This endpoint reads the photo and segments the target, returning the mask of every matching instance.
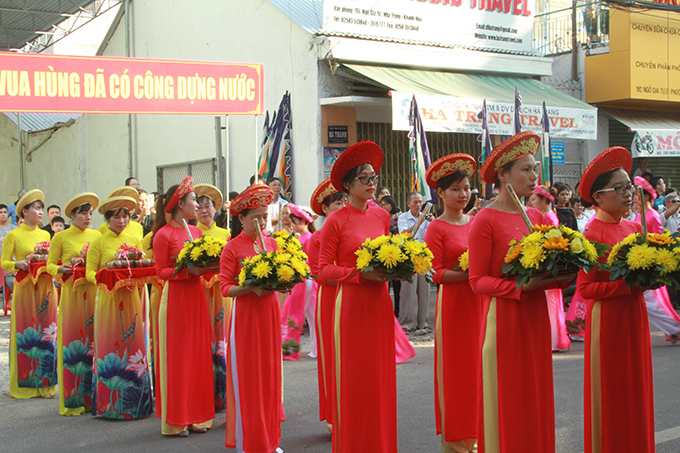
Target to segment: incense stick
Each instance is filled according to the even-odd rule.
[[[188,235],[189,241],[193,241],[194,240],[189,228],[188,227],[188,223],[187,225],[186,219],[182,219],[183,221],[183,225]]]
[[[255,226],[257,234],[256,242],[258,239],[260,243],[260,248],[262,253],[267,253],[267,251],[263,235],[260,226],[259,221],[256,217],[256,219],[253,219]]]

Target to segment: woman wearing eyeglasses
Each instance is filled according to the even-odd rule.
[[[353,145],[343,152],[334,164],[331,174],[331,183],[349,195],[350,202],[328,218],[321,232],[321,244],[319,260],[319,272],[322,279],[338,281],[335,306],[334,333],[334,386],[333,452],[397,452],[397,427],[395,341],[394,316],[384,271],[359,272],[356,267],[356,251],[365,240],[389,234],[389,214],[383,209],[369,205],[379,183],[378,175],[383,159],[382,150],[374,142],[364,141]],[[370,341],[366,341],[365,332],[370,332]]]
[[[610,280],[610,272],[602,271],[580,272],[578,278],[578,291],[588,302],[586,333],[584,406],[585,452],[617,452],[622,451],[653,452],[655,447],[652,357],[648,319],[643,293],[639,288],[628,286],[623,279]],[[641,232],[640,224],[624,219],[624,214],[629,211],[633,202],[633,188],[628,175],[632,165],[631,153],[623,147],[613,147],[604,151],[589,164],[582,177],[579,190],[583,199],[598,206],[596,217],[589,223],[585,233],[586,238],[592,241],[613,245],[635,232]]]
[[[680,318],[671,303],[666,286],[653,290],[649,290],[644,292],[648,315],[650,322],[665,334],[667,339],[672,345],[676,345],[680,331]],[[657,199],[657,194],[649,182],[640,176],[633,178],[636,185],[643,188],[644,192],[644,213],[648,232],[659,234],[663,233],[663,228],[660,216],[653,206],[653,200]],[[639,213],[636,217],[636,222],[641,223],[641,217]]]

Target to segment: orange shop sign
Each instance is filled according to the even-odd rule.
[[[253,64],[146,59],[113,57],[83,57],[34,54],[0,53],[0,111],[9,112],[135,113],[148,114],[242,114],[257,115],[263,112],[263,64]]]

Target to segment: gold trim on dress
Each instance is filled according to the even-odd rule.
[[[334,447],[340,452],[341,447],[340,443],[341,439],[339,436],[338,430],[341,420],[340,414],[341,404],[340,395],[341,397],[341,347],[340,342],[341,338],[340,331],[340,324],[342,301],[343,286],[340,282],[336,298],[335,311],[334,328],[335,350],[335,367],[336,389],[336,409],[333,423],[335,431],[334,442]]]
[[[498,392],[497,347],[497,325],[496,298],[492,297],[489,304],[489,309],[487,315],[482,353],[483,400],[483,425],[484,445],[485,451],[494,452],[500,452]]]
[[[446,433],[445,426],[445,401],[443,379],[443,338],[442,315],[442,301],[443,285],[440,285],[436,303],[435,330],[435,349],[437,361],[436,369],[438,397],[438,405],[440,414],[441,434],[442,442],[445,442]]]
[[[594,302],[589,318],[590,334],[590,400],[591,422],[591,452],[602,452],[602,421],[601,368],[600,355],[601,351],[600,338],[601,308],[601,303],[599,300]]]

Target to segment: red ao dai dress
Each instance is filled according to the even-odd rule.
[[[332,425],[332,410],[331,399],[333,364],[332,360],[333,342],[333,321],[334,303],[337,285],[328,285],[327,280],[320,277],[318,265],[321,241],[321,230],[313,233],[308,244],[308,251],[309,263],[312,275],[319,276],[317,281],[318,285],[316,319],[315,325],[317,338],[317,363],[319,394],[319,417],[320,421],[326,420],[327,424]]]
[[[229,331],[227,359],[226,412],[226,446],[247,453],[273,453],[279,445],[281,434],[280,424],[284,417],[282,402],[282,351],[279,298],[276,292],[259,298],[253,291],[246,294],[233,298]],[[238,276],[242,267],[241,260],[257,255],[254,238],[242,232],[227,243],[220,258],[220,281],[222,294],[227,297],[231,287],[238,285]],[[274,238],[265,237],[265,245],[268,251],[277,250],[277,244]]]
[[[652,359],[650,333],[646,305],[643,293],[626,285],[622,278],[611,282],[607,271],[592,271],[588,273],[581,271],[578,278],[578,288],[582,296],[588,300],[586,331],[584,409],[585,452],[653,452],[655,448],[654,433],[654,411]],[[595,218],[584,233],[587,239],[612,246],[634,232],[642,232],[639,224],[623,219],[618,223],[607,223]]]
[[[477,437],[478,390],[481,360],[481,339],[480,334],[483,317],[483,308],[482,296],[474,294],[467,279],[459,282],[440,284],[436,305],[435,328],[435,410],[437,434],[441,434],[443,442],[466,442],[468,448],[472,448]],[[461,254],[467,250],[469,242],[469,232],[475,218],[473,216],[468,223],[463,225],[454,225],[439,219],[432,221],[429,225],[424,239],[433,254],[434,281],[439,284],[445,270],[453,270]]]
[[[501,268],[511,239],[520,240],[528,231],[519,213],[509,213],[487,208],[476,215],[470,230],[470,284],[474,292],[483,296],[484,314],[482,324],[482,391],[479,410],[480,426],[478,437],[479,451],[510,453],[532,451],[545,453],[555,450],[554,400],[550,325],[544,287],[527,293],[517,288],[515,279],[501,278]],[[543,217],[537,209],[529,208],[527,212],[532,223],[539,223]]]
[[[546,290],[546,296],[551,327],[551,340],[552,350],[556,351],[570,348],[571,342],[569,338],[565,319],[563,295],[562,289],[557,288]],[[555,212],[550,211],[543,217],[542,224],[548,225],[559,226],[559,220]]]
[[[211,326],[208,307],[203,288],[198,275],[190,274],[186,268],[174,275],[176,258],[189,237],[185,229],[173,221],[157,231],[153,239],[153,246],[157,276],[166,281],[161,298],[159,312],[159,368],[157,373],[160,377],[160,401],[157,405],[157,414],[162,420],[162,433],[167,435],[178,434],[188,427],[194,429],[211,427],[215,412],[214,401],[211,344]],[[189,226],[193,238],[200,238],[202,234],[200,228]]]
[[[321,247],[319,259],[319,271],[322,278],[339,282],[335,302],[334,333],[334,383],[333,452],[367,453],[397,452],[397,423],[394,313],[387,283],[363,279],[356,269],[356,257],[355,252],[366,239],[389,234],[389,214],[381,208],[369,207],[363,212],[349,204],[329,216],[321,232]],[[371,341],[366,341],[365,332],[371,332]]]

